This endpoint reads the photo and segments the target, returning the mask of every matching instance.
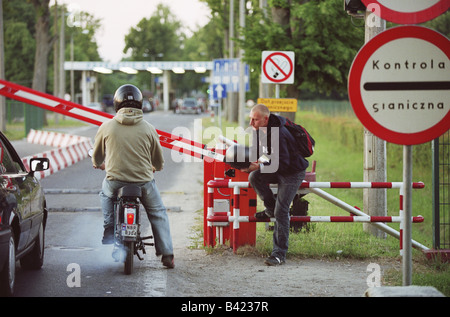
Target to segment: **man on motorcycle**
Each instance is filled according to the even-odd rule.
[[[142,189],[141,202],[144,206],[152,228],[157,256],[162,255],[162,264],[170,269],[174,267],[173,249],[168,217],[153,175],[154,171],[162,170],[164,162],[162,150],[156,130],[152,125],[143,119],[142,103],[143,99],[141,91],[133,85],[127,84],[117,88],[114,97],[114,107],[116,114],[113,119],[103,123],[99,128],[95,137],[92,159],[93,167],[106,170],[106,174],[100,194],[104,220],[104,229],[103,244],[111,244],[114,240],[114,222],[113,207],[114,199],[118,189],[130,183],[139,185]]]

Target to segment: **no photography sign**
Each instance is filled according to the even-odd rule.
[[[376,136],[389,142],[406,145],[421,144],[432,140],[438,137],[450,129],[450,40],[439,33],[427,28],[416,26],[402,26],[389,29],[381,33],[369,41],[358,53],[354,60],[350,71],[348,83],[349,98],[356,115],[365,127]]]

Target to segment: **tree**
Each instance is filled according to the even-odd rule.
[[[25,22],[10,22],[5,30],[5,59],[9,65],[5,70],[5,78],[16,83],[27,86],[31,86],[32,71],[34,62],[35,42],[27,27]]]
[[[170,11],[170,8],[162,4],[158,4],[156,12],[149,18],[144,18],[139,22],[135,28],[131,28],[130,32],[125,37],[125,46],[123,52],[126,53],[131,49],[131,60],[152,60],[163,53],[162,60],[177,60],[181,55],[180,50],[185,36],[180,30],[182,25]]]
[[[230,0],[199,0],[205,3],[211,9],[212,20],[214,20],[214,25],[217,29],[217,31],[220,35],[222,39],[222,52],[214,58],[222,58],[229,54],[229,4]],[[235,2],[234,9],[235,17],[238,13],[238,6],[236,3],[240,0],[232,0]],[[236,25],[238,25],[238,19],[235,19]]]
[[[195,61],[204,60],[206,61],[216,59],[222,57],[224,48],[223,37],[223,33],[219,25],[219,20],[214,16],[205,26],[197,31],[189,38],[184,41],[184,49],[182,53],[182,59],[185,60]]]
[[[123,52],[131,51],[131,55],[130,59],[135,61],[178,60],[182,57],[183,42],[186,36],[181,30],[182,25],[180,21],[170,12],[170,8],[162,4],[158,4],[156,12],[149,18],[144,18],[138,23],[136,27],[130,29],[130,31],[125,37],[125,46]],[[151,83],[151,74],[140,72],[137,76],[137,84],[143,89],[150,88],[148,83]]]
[[[221,57],[222,55],[224,45],[223,40],[223,33],[219,30],[221,30],[217,25],[217,19],[213,18],[207,25],[197,31],[189,38],[184,41],[184,47],[181,59],[188,61],[210,61]],[[201,90],[206,91],[208,89],[209,83],[205,83],[201,84],[201,78],[208,75],[203,74],[199,74],[192,72],[187,72],[180,79],[179,88],[181,92],[187,94],[191,91],[196,90]]]
[[[450,11],[447,11],[447,12],[432,20],[425,23],[424,26],[428,27],[437,31],[448,37],[450,37]]]
[[[247,17],[247,24],[253,26],[240,31],[245,34],[245,40],[241,43],[245,48],[245,61],[257,70],[258,77],[261,70],[261,51],[268,50],[295,51],[295,83],[292,85],[295,89],[289,93],[289,97],[297,98],[299,90],[306,90],[329,94],[333,92],[346,93],[348,71],[355,55],[364,42],[364,28],[358,28],[352,25],[350,18],[342,9],[342,4],[339,0],[295,1],[285,0],[270,0],[271,15],[266,16],[256,7],[253,14]]]
[[[32,4],[24,0],[18,1],[3,1],[4,17],[4,27],[5,65],[8,65],[5,70],[5,79],[25,86],[31,87],[32,81],[35,49],[35,41],[34,37],[35,29],[35,16]]]
[[[31,0],[36,13],[36,31],[35,35],[36,43],[36,47],[32,88],[39,91],[45,92],[47,80],[48,58],[49,53],[52,47],[52,43],[56,38],[51,36],[49,32],[50,22],[49,0]]]
[[[32,85],[33,72],[36,50],[36,19],[37,13],[31,1],[27,0],[16,0],[14,1],[4,1],[5,49],[5,61],[8,66],[6,70],[5,79],[29,87]],[[70,61],[70,39],[73,38],[74,46],[74,60],[79,61],[96,61],[101,59],[98,53],[98,47],[94,37],[100,26],[100,20],[95,18],[88,13],[84,12],[80,12],[80,17],[81,23],[80,27],[65,27],[65,59]],[[53,70],[53,54],[48,54],[48,61],[49,65],[47,73],[48,80],[47,91],[52,92]],[[54,22],[50,21],[50,25],[49,34],[59,34],[59,26],[55,33],[53,29]],[[81,75],[76,74],[78,80]],[[54,20],[53,13],[50,18]],[[68,85],[65,91],[69,91]],[[54,11],[51,7],[50,12]],[[51,40],[56,40],[56,37]]]
[[[82,11],[76,13],[77,15],[77,19],[75,24],[67,24],[65,18],[61,19],[60,15],[62,7],[65,17],[68,16],[67,8],[64,5],[59,7],[57,17],[59,21],[56,25],[56,32],[54,29],[55,26],[54,21],[55,18],[53,13],[52,16],[53,22],[51,23],[50,34],[60,34],[60,23],[66,23],[64,31],[64,46],[65,50],[64,57],[65,61],[71,61],[72,44],[73,46],[73,61],[99,61],[101,58],[98,52],[98,46],[95,37],[96,32],[101,28],[101,21],[90,14]],[[50,54],[49,62],[48,81],[47,87],[48,91],[53,91],[54,72],[53,70],[55,54]],[[65,92],[71,92],[69,76],[66,76],[65,85]],[[81,79],[81,72],[74,72],[74,82],[78,83]],[[79,85],[75,85],[75,94],[80,89]],[[54,12],[54,7],[49,11]]]

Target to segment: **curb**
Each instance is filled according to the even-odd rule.
[[[27,142],[31,143],[57,147],[58,148],[37,154],[26,156],[21,159],[27,170],[31,170],[28,163],[31,158],[44,157],[50,159],[50,168],[44,171],[36,172],[35,177],[39,180],[76,163],[88,157],[88,151],[93,145],[90,138],[79,136],[61,133],[35,130],[31,129],[27,137]]]

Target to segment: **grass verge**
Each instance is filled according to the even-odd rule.
[[[54,130],[67,128],[76,127],[86,126],[88,124],[77,120],[69,118],[59,119],[57,123],[53,118],[48,118],[47,121],[48,124],[41,129],[50,130]],[[6,126],[6,131],[3,132],[10,141],[22,139],[26,137],[25,126],[23,122],[16,122],[12,123],[8,123]]]

